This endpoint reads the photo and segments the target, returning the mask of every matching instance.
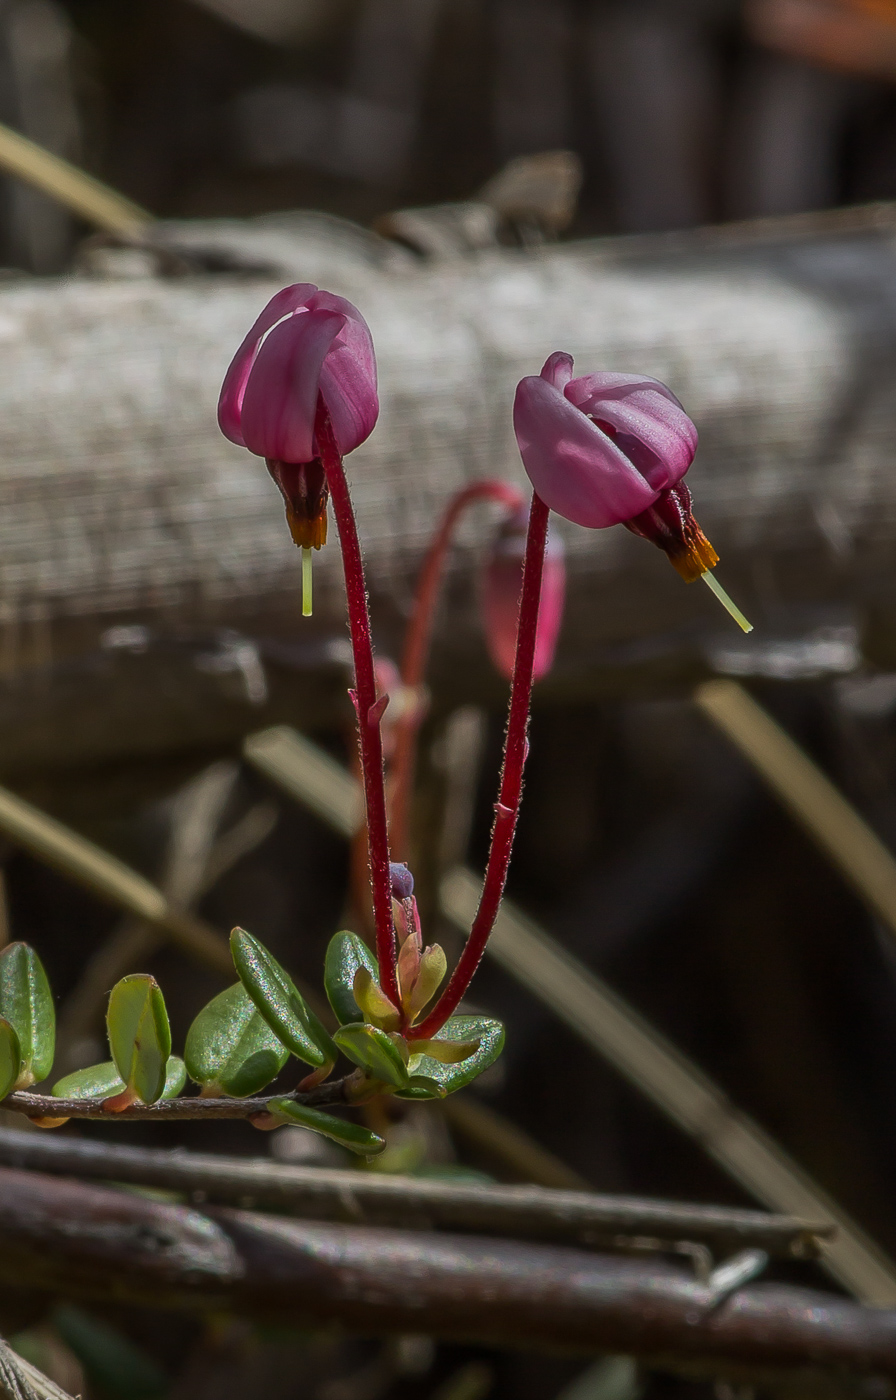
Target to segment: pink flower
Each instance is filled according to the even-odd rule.
[[[237,352],[225,376],[218,405],[218,426],[231,441],[264,458],[286,501],[288,518],[297,544],[319,547],[326,535],[327,488],[315,438],[315,420],[320,399],[328,412],[340,454],[347,454],[366,440],[378,420],[376,366],[370,330],[359,311],[348,301],[309,284],[297,284],[280,291],[265,307]]]
[[[524,378],[518,386],[514,406],[514,427],[524,466],[537,493],[550,508],[571,521],[590,528],[604,528],[620,523],[658,544],[685,578],[697,578],[718,559],[690,512],[690,494],[681,482],[696,454],[697,430],[671,391],[656,379],[607,371],[573,378],[573,357],[559,351],[548,358],[540,375]]]
[[[482,600],[486,642],[491,659],[497,670],[508,680],[513,676],[519,620],[520,599],[526,543],[527,515],[525,509],[506,520],[492,543],[482,574]],[[563,542],[551,536],[546,549],[537,626],[533,678],[538,681],[551,670],[562,623],[566,581]]]

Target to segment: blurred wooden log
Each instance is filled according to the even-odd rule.
[[[777,1284],[728,1289],[719,1276],[717,1287],[696,1282],[682,1269],[590,1254],[575,1249],[478,1238],[301,1222],[220,1207],[201,1213],[114,1190],[4,1169],[0,1173],[0,1285],[34,1288],[91,1299],[206,1311],[225,1308],[281,1325],[340,1323],[359,1333],[415,1332],[525,1350],[558,1349],[633,1355],[653,1365],[690,1374],[799,1380],[823,1371],[836,1380],[896,1377],[896,1311],[865,1307],[824,1294]]]
[[[394,653],[426,536],[451,491],[483,472],[523,479],[509,420],[514,384],[559,346],[574,352],[580,370],[606,365],[655,374],[672,385],[700,426],[702,446],[691,476],[699,518],[722,554],[722,577],[757,624],[757,639],[743,644],[705,590],[682,586],[659,552],[624,532],[566,530],[573,583],[559,663],[543,694],[588,695],[607,685],[673,683],[713,670],[761,670],[768,642],[839,627],[820,669],[850,669],[864,653],[885,666],[896,661],[896,594],[893,589],[896,487],[890,459],[896,431],[896,307],[890,291],[896,266],[896,210],[885,206],[683,235],[573,244],[528,254],[496,249],[465,261],[426,264],[364,231],[320,215],[272,216],[247,223],[160,226],[157,239],[213,267],[244,268],[243,274],[10,282],[0,290],[0,767],[6,773],[225,743],[276,719],[333,723],[333,698],[345,696],[346,656],[338,555],[330,546],[317,564],[316,618],[300,622],[298,554],[289,543],[278,496],[261,462],[222,440],[214,423],[217,390],[231,353],[263,302],[285,280],[317,280],[358,302],[372,324],[381,367],[382,417],[374,436],[349,462],[370,570],[379,646]],[[493,701],[502,693],[479,636],[473,560],[487,525],[471,522],[448,587],[433,679],[440,698]]]

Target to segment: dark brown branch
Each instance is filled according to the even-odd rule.
[[[777,1285],[751,1285],[724,1297],[673,1266],[594,1255],[566,1247],[303,1222],[224,1208],[199,1212],[119,1191],[5,1169],[0,1171],[0,1285],[35,1288],[102,1301],[129,1301],[158,1308],[228,1309],[286,1326],[340,1323],[363,1334],[414,1332],[525,1349],[558,1348],[634,1355],[653,1365],[693,1373],[728,1376],[770,1374],[790,1381],[818,1368],[837,1375],[896,1377],[896,1311],[869,1308],[828,1295]]]
[[[831,1235],[831,1229],[791,1217],[750,1211],[524,1186],[484,1186],[297,1166],[251,1159],[115,1145],[69,1137],[0,1130],[0,1163],[7,1166],[184,1191],[197,1199],[272,1207],[316,1220],[469,1231],[594,1246],[636,1237],[673,1242],[684,1240],[704,1244],[720,1255],[749,1246],[778,1257],[814,1257],[820,1237]]]
[[[288,1097],[305,1106],[321,1107],[346,1103],[345,1088],[348,1078],[325,1083],[310,1091],[242,1099],[188,1097],[160,1101],[152,1105],[136,1104],[114,1113],[104,1108],[105,1100],[93,1099],[64,1099],[22,1091],[11,1094],[0,1105],[3,1109],[21,1114],[32,1119],[101,1119],[108,1122],[141,1120],[164,1121],[247,1119],[268,1112],[273,1099]]]

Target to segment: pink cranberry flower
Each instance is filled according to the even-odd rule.
[[[526,377],[518,385],[514,407],[514,427],[524,466],[537,493],[550,508],[571,521],[590,528],[604,528],[620,523],[663,548],[680,574],[690,582],[718,563],[718,556],[692,516],[690,494],[682,480],[697,452],[697,430],[672,392],[659,381],[643,376],[605,371],[573,378],[573,358],[559,351],[549,356],[539,376]]]
[[[297,546],[320,548],[326,539],[328,489],[315,435],[315,420],[320,399],[328,412],[339,453],[344,456],[365,441],[376,423],[378,412],[376,365],[370,331],[359,311],[348,301],[309,284],[297,284],[280,291],[263,310],[237,352],[225,376],[218,407],[218,426],[230,440],[263,458],[284,497],[290,529]]]
[[[492,541],[482,574],[482,601],[486,643],[493,663],[501,675],[510,680],[513,674],[519,623],[519,613],[527,530],[527,512],[524,508],[504,521]],[[545,552],[536,635],[533,679],[537,681],[550,671],[553,663],[563,617],[566,578],[563,542],[551,534]]]

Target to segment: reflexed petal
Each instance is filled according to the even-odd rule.
[[[613,397],[598,399],[588,410],[602,427],[607,422],[616,430],[615,441],[637,467],[654,489],[660,490],[678,483],[691,465],[697,448],[697,431],[684,410],[653,390],[639,389],[619,398]]]
[[[346,318],[343,327],[333,343],[321,373],[320,388],[329,413],[340,452],[345,455],[365,441],[375,426],[379,412],[376,363],[371,335],[367,323],[354,305],[343,298],[320,291],[313,300],[312,309],[337,312]]]
[[[617,446],[589,418],[543,378],[532,376],[519,382],[514,405],[514,429],[525,468],[537,493],[552,510],[574,522],[590,528],[603,528],[625,521],[649,507],[658,494]]]
[[[600,371],[574,379],[568,385],[565,390],[566,397],[584,412],[590,414],[595,412],[592,404],[608,398],[623,398],[636,391],[652,390],[682,409],[681,403],[668,387],[660,381],[648,376],[629,374],[612,371]]]
[[[323,362],[344,323],[344,316],[320,309],[293,316],[277,325],[266,338],[255,359],[244,393],[241,421],[243,439],[248,449],[257,455],[290,463],[306,463],[314,457],[314,423]]]
[[[241,447],[245,445],[241,429],[241,412],[246,385],[260,345],[267,332],[285,316],[306,306],[318,289],[312,284],[296,284],[282,290],[270,300],[255,322],[236,353],[225,376],[218,404],[218,423],[224,435]]]
[[[565,352],[554,352],[546,361],[540,373],[540,377],[562,393],[571,380],[573,375],[574,361],[572,356]]]

